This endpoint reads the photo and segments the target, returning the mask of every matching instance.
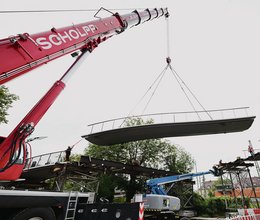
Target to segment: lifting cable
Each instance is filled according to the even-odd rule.
[[[159,86],[159,85],[163,78],[167,69],[167,65],[164,70],[163,70],[158,82],[156,86],[149,99],[147,103],[142,112],[142,116],[143,115],[149,104],[155,93]]]
[[[180,81],[181,80],[182,84],[183,82],[182,80],[178,78],[179,76],[176,72],[172,67],[170,64],[168,64],[171,71],[173,75],[180,87],[184,94],[188,100],[193,109],[196,113],[199,119],[201,120],[201,118],[197,111],[196,110],[195,106],[194,105],[189,97],[187,93],[181,84]],[[186,85],[185,83],[184,85]]]
[[[54,13],[59,12],[57,13],[64,12],[94,12],[100,10],[98,9],[48,9],[44,10],[0,10],[0,14],[4,14],[19,13]],[[111,8],[113,9],[108,9],[106,10],[114,11],[137,10],[144,10],[144,8],[125,8],[120,8],[122,9],[116,8]]]
[[[182,83],[192,96],[197,102],[206,113],[209,117],[212,121],[213,120],[212,116],[209,113],[204,107],[195,95],[182,79],[176,71],[176,69],[175,71],[169,63],[169,67],[172,73],[176,79],[182,90],[189,101],[194,110],[197,114],[199,118],[200,119],[201,119],[198,113],[195,108],[195,107],[188,96],[188,95],[185,91],[181,84]]]
[[[199,119],[201,120],[201,118],[198,112],[195,107],[184,88],[185,87],[191,95],[197,102],[203,110],[204,110],[211,120],[213,120],[213,119],[209,113],[203,106],[195,95],[187,85],[182,79],[179,75],[174,69],[171,64],[170,51],[170,39],[169,22],[169,16],[166,16],[166,32],[167,50],[167,59],[166,57],[167,67],[165,68],[169,68],[184,94],[188,100],[193,109],[196,113]],[[183,83],[184,87],[182,85]]]
[[[167,56],[166,60],[167,64],[167,67],[169,67],[174,77],[185,95],[193,109],[196,113],[199,119],[201,120],[201,118],[196,109],[194,105],[188,95],[184,88],[182,87],[181,83],[182,83],[192,96],[206,113],[212,121],[212,119],[213,119],[206,109],[203,106],[199,101],[195,95],[182,79],[176,71],[171,65],[170,50],[170,33],[169,28],[170,30],[169,21],[168,17],[170,16],[166,17],[166,30],[167,34],[166,38],[167,42]]]
[[[139,101],[135,106],[130,112],[126,118],[129,118],[132,113],[156,83],[157,81],[157,84],[150,97],[142,112],[142,116],[143,115],[147,108],[151,100],[159,86],[160,83],[168,68],[170,69],[174,77],[179,85],[185,96],[188,100],[195,113],[196,113],[199,119],[201,120],[201,118],[198,111],[196,110],[195,106],[192,102],[191,98],[189,97],[188,92],[190,93],[190,94],[204,111],[208,116],[211,120],[213,120],[212,116],[209,113],[203,106],[201,103],[192,91],[187,85],[177,72],[172,66],[171,64],[170,51],[170,39],[169,24],[169,20],[167,15],[166,17],[166,34],[167,50],[167,54],[166,61],[167,65],[148,89]],[[122,124],[121,125],[125,123],[125,119]]]
[[[126,118],[132,117],[129,115],[132,115],[133,112],[136,108],[143,100],[145,97],[155,84],[158,81],[157,85],[152,93],[152,94],[144,108],[141,115],[143,115],[149,104],[157,89],[160,83],[161,82],[164,75],[169,66],[168,60],[169,61],[170,61],[169,54],[170,54],[169,39],[169,19],[167,19],[169,16],[169,14],[166,15],[166,19],[167,29],[166,27],[167,35],[166,33],[167,39],[167,56],[168,56],[166,60],[167,61],[167,65],[163,70],[157,77],[141,98],[134,107],[129,113]],[[125,120],[124,120],[122,124],[120,125],[124,124]]]
[[[137,103],[128,114],[120,125],[119,127],[121,127],[125,123],[127,119],[131,118],[131,116],[134,111],[137,107],[144,99],[148,93],[153,87],[156,83],[157,83],[157,84],[153,92],[152,91],[152,95],[148,101],[148,102],[142,112],[143,115],[144,113],[144,112],[149,104],[153,95],[155,94],[155,92],[157,89],[166,71],[168,67],[166,66],[162,72],[158,75],[151,85],[140,99]]]

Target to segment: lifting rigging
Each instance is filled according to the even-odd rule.
[[[199,120],[201,120],[200,114],[199,113],[197,109],[196,111],[195,104],[193,104],[192,99],[193,98],[201,108],[207,115],[209,119],[213,120],[212,116],[209,113],[201,103],[192,91],[187,85],[177,72],[173,67],[171,63],[172,63],[172,60],[170,54],[170,32],[169,17],[169,13],[166,17],[166,40],[167,48],[166,65],[165,67],[155,80],[149,87],[145,93],[140,100],[130,112],[127,117],[131,117],[132,114],[134,110],[137,106],[144,98],[153,87],[155,87],[151,93],[150,97],[147,102],[143,110],[141,115],[145,114],[145,112],[147,108],[159,86],[162,81],[163,78],[168,69],[178,84],[192,108],[195,113],[196,113]]]
[[[226,118],[214,119],[210,113],[221,112],[224,110],[229,111],[244,110],[248,108],[239,108],[215,110],[206,110],[199,100],[173,67],[171,63],[170,51],[169,20],[169,13],[166,17],[167,27],[167,47],[166,66],[149,87],[145,93],[126,117],[90,124],[91,128],[91,132],[88,135],[81,136],[93,144],[102,145],[110,145],[154,138],[175,137],[185,136],[200,135],[213,134],[244,131],[250,127],[254,120],[255,116],[249,117],[247,116],[231,118]],[[144,114],[147,109],[167,70],[170,70],[170,72],[178,84],[192,108],[194,112],[183,112],[183,114],[193,114],[197,116],[197,119],[193,121],[176,121],[176,116],[181,114],[177,112],[148,114]],[[166,123],[156,123],[152,116],[163,116],[166,115],[173,115],[173,121]],[[133,115],[133,112],[149,93],[151,93],[141,115]],[[127,123],[132,119],[141,119],[145,117],[150,119],[154,123],[139,124]],[[194,100],[202,110],[197,110],[192,100]],[[120,124],[116,129],[115,126],[116,123]],[[96,131],[96,127],[100,128],[100,130]],[[103,127],[109,127],[106,131]],[[111,128],[110,130],[110,124],[112,124]]]

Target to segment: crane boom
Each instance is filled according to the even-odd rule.
[[[150,191],[154,194],[164,195],[168,195],[167,194],[163,188],[162,185],[169,183],[172,183],[185,180],[191,180],[195,177],[209,174],[213,174],[212,171],[205,171],[207,172],[202,172],[183,174],[171,176],[168,176],[164,177],[151,179],[146,182],[147,186],[152,190]]]
[[[22,120],[6,138],[1,137],[0,142],[0,180],[15,180],[19,178],[25,165],[27,153],[25,139],[33,132],[35,127],[65,87],[68,80],[72,73],[74,73],[76,68],[90,52],[98,46],[98,44],[117,34],[121,33],[128,28],[164,15],[168,17],[168,10],[163,8],[150,10],[148,9],[142,12],[135,11],[126,15],[120,15],[116,13],[111,17],[58,29],[53,28],[49,31],[43,32],[38,34],[30,35],[26,33],[16,36],[0,40],[0,57],[2,64],[0,67],[0,85],[13,79],[43,64],[67,54],[72,53],[78,50],[82,53],[66,72],[50,89]]]
[[[168,14],[167,8],[162,8],[158,9],[147,9],[141,12],[136,10],[131,13],[124,15],[120,15],[116,13],[109,17],[62,28],[51,28],[51,30],[31,35],[27,33],[21,34],[0,40],[0,58],[1,62],[0,71],[0,84],[7,82],[29,71],[60,57],[74,52],[81,49],[86,48],[91,51],[94,48],[100,43],[113,36],[122,32],[126,29],[140,24],[144,22],[158,18],[164,15],[167,16]]]

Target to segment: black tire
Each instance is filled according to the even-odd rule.
[[[161,213],[157,218],[157,220],[175,220],[175,215],[172,213]]]
[[[27,208],[16,214],[11,220],[28,220],[34,217],[34,218],[38,218],[40,220],[54,220],[56,219],[55,214],[52,208]]]

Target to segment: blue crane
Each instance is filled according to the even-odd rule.
[[[146,185],[150,188],[151,192],[151,194],[163,195],[167,195],[167,193],[163,187],[163,185],[167,184],[168,183],[174,183],[180,181],[187,180],[191,180],[195,177],[209,174],[213,174],[213,172],[211,171],[207,171],[205,172],[201,172],[184,174],[169,176],[147,180]]]

